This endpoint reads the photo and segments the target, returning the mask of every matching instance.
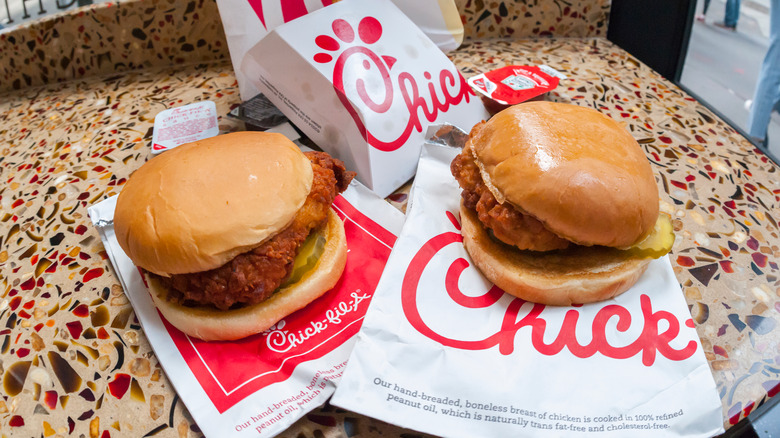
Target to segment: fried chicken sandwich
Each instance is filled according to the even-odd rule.
[[[189,335],[206,340],[231,340],[262,332],[287,315],[303,307],[333,287],[339,279],[345,266],[347,249],[343,224],[330,207],[335,196],[346,189],[355,173],[345,170],[343,163],[322,152],[301,152],[297,146],[281,134],[242,132],[218,136],[180,146],[147,162],[131,176],[118,197],[113,226],[119,243],[128,256],[141,270],[156,306],[170,323]]]
[[[569,104],[546,102],[529,102],[510,107],[473,128],[462,153],[452,161],[451,170],[462,188],[461,211],[463,243],[474,263],[488,279],[508,293],[532,302],[555,305],[567,305],[605,300],[628,290],[641,276],[652,259],[665,255],[671,248],[674,238],[670,217],[659,213],[658,189],[648,160],[636,141],[621,125],[596,110]]]

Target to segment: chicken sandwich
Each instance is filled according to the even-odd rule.
[[[644,153],[632,136],[615,121],[595,110],[569,104],[546,102],[529,102],[510,107],[473,128],[462,153],[452,161],[451,170],[462,188],[461,214],[464,245],[475,264],[488,279],[508,293],[533,302],[556,305],[593,302],[610,298],[627,290],[639,279],[651,259],[667,254],[674,240],[670,217],[659,213],[658,190],[651,167]]]
[[[333,287],[339,279],[346,263],[346,239],[342,222],[330,207],[335,196],[346,189],[355,173],[345,170],[343,163],[322,152],[301,152],[297,146],[281,134],[243,132],[223,135],[180,146],[147,162],[131,176],[118,197],[114,221],[118,242],[130,259],[142,270],[156,306],[169,322],[187,334],[206,340],[238,339],[265,330],[287,315],[303,307]]]

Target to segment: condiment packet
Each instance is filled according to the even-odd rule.
[[[165,110],[157,114],[155,118],[151,148],[153,154],[158,154],[183,144],[215,136],[219,133],[216,105],[211,100],[199,102]]]
[[[487,98],[482,100],[491,112],[495,112],[506,107],[537,98],[548,92],[553,90],[559,85],[559,81],[567,77],[551,67],[546,65],[534,66],[520,66],[512,65],[503,67],[468,78],[468,84]]]
[[[167,323],[156,309],[139,272],[117,243],[112,222],[117,197],[110,198],[89,208],[89,215],[98,230],[111,262],[161,365],[200,428],[208,437],[270,437],[284,430],[305,414],[325,402],[333,392],[342,372],[376,285],[404,219],[400,212],[354,180],[349,188],[334,201],[333,207],[344,222],[349,250],[346,268],[339,283],[330,291],[301,310],[283,319],[265,332],[238,341],[222,342],[205,342],[185,335]]]
[[[282,112],[263,94],[257,94],[256,96],[242,103],[228,113],[228,116],[244,121],[250,130],[265,130],[279,125],[288,121]]]
[[[636,285],[622,295],[601,303],[564,307],[544,306],[514,298],[489,283],[473,265],[462,244],[459,219],[460,190],[448,167],[460,149],[426,143],[423,147],[405,223],[381,279],[332,404],[397,425],[436,435],[475,437],[517,436],[536,437],[563,436],[651,437],[662,436],[713,436],[723,431],[720,400],[692,320],[667,256],[653,261]]]

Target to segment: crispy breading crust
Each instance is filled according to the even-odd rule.
[[[476,211],[479,219],[486,227],[490,229],[495,237],[503,242],[525,250],[546,251],[566,248],[572,243],[558,236],[546,228],[543,223],[531,216],[522,213],[508,203],[500,204],[484,183],[468,147],[451,162],[451,171],[463,189],[462,198],[466,207]]]

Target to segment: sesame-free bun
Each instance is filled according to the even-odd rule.
[[[179,146],[152,159],[132,174],[118,197],[114,219],[116,236],[121,247],[136,265],[161,276],[206,271],[223,265],[239,254],[258,246],[290,223],[307,198],[312,186],[313,174],[311,163],[295,144],[280,134],[257,132],[239,132],[214,137]]]
[[[630,246],[652,229],[659,212],[658,191],[651,167],[644,153],[630,133],[615,121],[595,110],[570,104],[539,101],[519,104],[498,113],[488,121],[474,127],[468,141],[484,182],[500,203],[509,202],[521,212],[536,218],[555,234],[580,245]]]
[[[331,208],[322,233],[326,239],[325,247],[316,265],[297,282],[278,290],[268,299],[257,304],[229,310],[221,310],[209,307],[188,307],[173,303],[166,298],[168,291],[152,276],[145,276],[153,301],[166,320],[186,334],[207,341],[234,340],[264,331],[286,316],[302,308],[335,286],[344,270],[347,254],[346,238],[343,223]]]
[[[545,252],[522,251],[491,238],[474,211],[461,205],[460,209],[463,243],[473,262],[485,277],[507,293],[530,302],[563,306],[601,301],[611,298],[629,289],[645,271],[651,259],[631,256],[616,248],[575,246],[568,249]]]

